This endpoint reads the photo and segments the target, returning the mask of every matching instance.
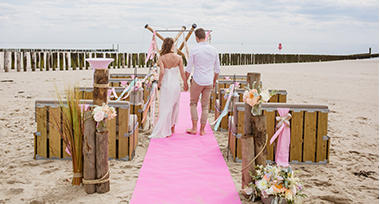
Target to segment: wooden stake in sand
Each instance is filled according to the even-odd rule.
[[[255,174],[255,165],[266,165],[266,157],[267,153],[266,148],[266,116],[263,115],[253,116],[251,112],[252,107],[247,103],[245,104],[244,127],[244,134],[241,139],[242,153],[242,188],[246,187],[251,181],[252,183],[252,178],[249,174],[249,172]],[[260,81],[261,73],[247,73],[247,84],[253,84],[256,80],[256,82],[253,88],[257,89],[260,85]]]
[[[97,179],[101,179],[104,180],[109,178],[108,152],[108,132],[104,126],[104,131],[96,132],[96,173]],[[109,77],[109,69],[105,68],[106,69],[95,69],[94,74],[94,81],[93,104],[95,105],[102,106],[103,104],[107,104],[107,100]],[[99,193],[107,193],[110,189],[110,183],[109,181],[102,183],[96,185],[96,191]]]
[[[85,129],[84,136],[84,140],[83,149],[84,155],[83,170],[84,188],[87,194],[91,194],[96,192],[96,185],[94,184],[86,184],[86,182],[84,181],[91,180],[95,180],[96,178],[95,152],[95,132],[96,122],[93,120],[91,111],[86,111],[85,114],[84,131]]]

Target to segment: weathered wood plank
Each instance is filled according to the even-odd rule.
[[[305,112],[304,127],[305,127],[304,132],[304,139],[303,158],[303,162],[309,161],[314,162],[315,162],[316,142],[316,118],[317,112]]]

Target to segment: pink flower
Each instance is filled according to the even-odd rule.
[[[104,120],[104,116],[105,116],[103,111],[98,111],[100,112],[96,112],[94,115],[94,119],[96,122],[100,122],[100,121]]]

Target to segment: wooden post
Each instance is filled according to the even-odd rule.
[[[184,26],[182,26],[181,31],[178,33],[177,34],[174,38],[173,41],[174,39],[174,43],[175,43],[183,32],[183,30],[186,30],[186,27]]]
[[[68,70],[69,70],[69,60],[70,62],[69,57],[69,53],[65,53],[65,69]]]
[[[86,70],[90,69],[89,68],[89,63],[86,61],[84,61]],[[90,58],[90,53],[85,53],[85,57],[86,59]]]
[[[31,62],[31,67],[32,71],[36,71],[36,53],[35,52],[31,52],[31,60],[32,64]]]
[[[125,58],[126,54],[122,53],[121,54],[121,64],[122,68],[125,68]]]
[[[21,70],[22,65],[21,64],[21,52],[17,52],[17,57],[16,55],[17,63],[17,72],[20,72]]]
[[[242,187],[243,189],[246,185],[247,187],[250,182],[252,182],[252,178],[249,174],[249,172],[251,172],[255,175],[255,161],[253,161],[250,165],[250,162],[254,159],[256,154],[255,151],[254,133],[257,133],[253,130],[256,128],[251,127],[255,124],[253,122],[254,120],[251,111],[252,107],[246,103],[245,105],[244,122],[244,134],[241,139],[242,153],[242,166],[243,168],[247,166],[249,163],[249,166],[242,171]],[[261,74],[259,73],[247,73],[247,81],[251,86],[254,81],[256,81],[255,86],[252,88],[257,88],[260,84],[260,80]],[[266,117],[265,120],[266,122]],[[266,130],[265,133],[266,135]]]
[[[46,71],[49,71],[51,66],[51,54],[52,53],[48,52],[46,54]]]
[[[104,177],[107,173],[109,167],[108,162],[108,131],[106,130],[103,132],[96,132],[96,173],[97,179]],[[94,74],[94,81],[93,104],[95,105],[102,106],[104,102],[106,105],[107,103],[108,86],[109,80],[109,69],[95,69]],[[107,193],[110,189],[110,183],[108,180],[107,182],[96,185],[96,191],[99,193]],[[105,179],[109,178],[109,173],[105,178]]]
[[[56,71],[57,65],[57,56],[58,56],[56,52],[53,52],[51,56],[52,70],[55,71]]]
[[[27,71],[27,52],[24,52],[23,55],[23,67],[24,71]]]
[[[5,72],[9,72],[10,66],[10,52],[9,52],[5,50],[4,53],[4,66]]]
[[[40,68],[40,56],[39,52],[36,52],[36,67],[39,68]]]
[[[45,54],[46,53],[42,52],[40,54],[40,71],[43,71],[43,69],[45,65]]]
[[[15,52],[11,52],[11,69],[15,69],[15,55],[16,53]]]
[[[190,30],[192,31],[189,31],[185,38],[186,43],[187,41],[190,37],[193,32],[193,30],[198,26],[195,24],[193,24]],[[183,41],[179,48],[179,50],[182,50],[183,46],[184,48],[184,43]]]
[[[83,59],[84,61],[83,57],[83,53],[78,53],[78,56],[79,60],[78,58],[79,64],[79,69],[82,70],[83,70]]]
[[[130,68],[131,68],[132,55],[130,52],[128,55],[128,63],[127,67]]]
[[[96,179],[97,174],[96,176],[95,155],[95,130],[96,124],[92,117],[90,116],[92,115],[91,111],[86,111],[85,114],[85,118],[90,118],[85,121],[84,126],[84,136],[83,153],[84,151],[83,176],[84,180],[92,180]],[[87,194],[91,194],[96,192],[96,185],[94,184],[84,184],[84,188]]]
[[[60,52],[59,55],[59,68],[61,71],[64,70],[64,53]]]
[[[265,167],[266,165],[266,160],[268,153],[266,146],[267,142],[267,137],[266,139],[267,133],[267,128],[266,130],[267,124],[266,126],[267,120],[267,116],[265,115],[261,115],[253,116],[252,114],[252,128],[254,137],[255,151],[255,157],[257,157],[255,161],[256,165],[261,165]]]

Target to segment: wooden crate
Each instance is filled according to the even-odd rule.
[[[34,134],[34,159],[59,159],[72,158],[65,152],[66,146],[58,132],[50,123],[51,117],[57,118],[61,118],[60,113],[60,106],[58,100],[36,100],[35,104],[36,112],[37,131]],[[138,125],[137,116],[130,114],[130,103],[126,101],[115,102],[117,101],[110,101],[109,106],[115,107],[117,113],[117,117],[111,120],[107,121],[107,129],[109,132],[109,159],[131,160],[134,156],[138,140]],[[88,104],[92,108],[92,100],[83,100],[79,103]]]
[[[276,121],[275,117],[278,116],[277,108],[289,108],[292,116],[290,128],[291,132],[291,141],[289,149],[289,163],[309,163],[324,164],[329,163],[329,154],[330,138],[327,134],[328,122],[328,114],[329,110],[326,105],[300,104],[272,103],[264,103],[262,107],[263,111],[263,114],[267,116],[267,131],[268,135],[267,148],[268,152],[267,159],[268,163],[274,162],[275,156],[275,149],[276,141],[270,146],[270,140],[276,130]],[[241,143],[240,139],[244,132],[244,117],[245,103],[239,102],[234,105],[234,117],[229,117],[229,148],[235,162],[241,162]]]
[[[219,94],[218,100],[217,98],[217,104],[214,106],[217,107],[215,111],[215,121],[218,115],[219,116],[223,110],[227,101],[228,100],[224,98],[225,93],[227,89],[220,89]],[[287,90],[277,90],[277,94],[271,97],[272,98],[268,101],[271,103],[286,103]],[[231,101],[228,116],[225,116],[222,120],[221,124],[218,129],[218,130],[223,131],[227,131],[228,129],[228,117],[232,115],[233,115],[232,109],[233,105]],[[236,89],[236,95],[237,95],[233,103],[238,102],[243,102],[243,97],[245,90],[246,89]],[[271,91],[273,90],[268,90]]]
[[[142,123],[144,103],[144,97],[149,97],[143,94],[147,93],[143,90],[139,90],[137,91],[133,91],[127,98],[120,100],[123,101],[129,101],[131,106],[130,110],[131,114],[133,114],[137,115],[138,120],[139,124],[139,128],[145,128],[147,120]],[[74,91],[78,91],[79,92],[75,94],[80,94],[79,97],[81,99],[92,100],[93,98],[93,87],[79,87],[79,88]],[[113,87],[118,96],[123,92],[125,88],[123,87]],[[116,100],[115,99],[115,98],[111,98],[110,101]],[[108,89],[110,90],[113,88],[111,87]]]

